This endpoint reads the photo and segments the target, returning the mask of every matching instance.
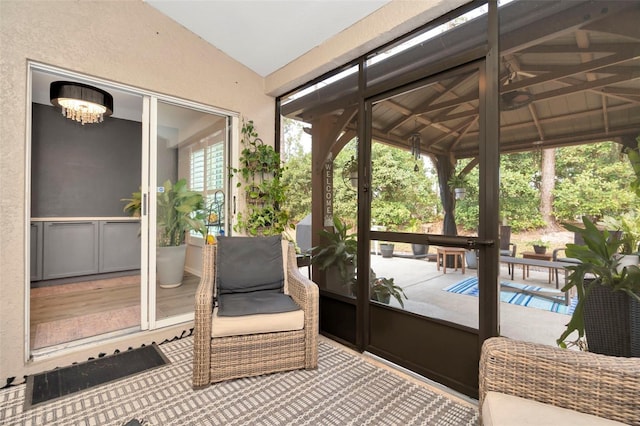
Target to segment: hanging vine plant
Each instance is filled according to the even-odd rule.
[[[239,167],[230,169],[231,176],[239,176],[237,187],[242,188],[246,202],[246,210],[238,214],[237,222],[233,230],[253,236],[262,235],[274,235],[282,233],[287,227],[293,227],[289,222],[290,217],[288,212],[280,207],[286,199],[286,186],[282,183],[281,179],[284,168],[281,163],[279,153],[275,151],[273,147],[265,145],[259,137],[252,120],[243,121],[241,130],[243,147],[239,160]]]

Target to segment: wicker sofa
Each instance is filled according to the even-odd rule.
[[[288,331],[266,332],[259,331],[253,334],[213,337],[216,333],[211,330],[215,327],[214,308],[213,303],[216,279],[216,245],[207,245],[203,246],[203,272],[196,294],[194,332],[193,389],[206,387],[211,383],[237,378],[259,375],[296,369],[311,369],[317,367],[318,357],[318,286],[298,271],[294,247],[289,244],[282,248],[286,253],[286,267],[285,271],[289,295],[304,312],[303,329]]]
[[[578,425],[623,424],[640,425],[640,358],[621,358],[561,349],[555,347],[519,341],[499,337],[486,340],[482,348],[479,376],[479,400],[484,425],[511,425],[574,424]]]

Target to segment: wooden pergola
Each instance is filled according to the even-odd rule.
[[[614,141],[634,149],[640,130],[640,3],[634,2],[520,2],[509,4],[500,9],[501,30],[500,39],[500,153],[513,153],[605,141]],[[421,75],[435,75],[413,86],[406,86],[400,94],[390,93],[387,98],[378,96],[372,104],[371,135],[373,140],[407,150],[411,150],[410,137],[416,133],[420,134],[422,155],[430,155],[438,171],[441,189],[452,173],[457,159],[472,158],[469,168],[475,166],[479,151],[479,87],[483,82],[479,66],[453,64],[447,59],[461,52],[476,52],[485,46],[486,21],[481,17],[465,23],[389,58],[367,66],[366,88],[360,91],[357,72],[282,105],[282,115],[312,124],[313,147],[314,191],[323,189],[320,180],[325,163],[336,156],[348,141],[358,135],[359,103],[363,96],[400,86]],[[442,191],[445,210],[451,204],[449,191]]]

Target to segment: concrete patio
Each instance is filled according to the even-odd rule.
[[[430,317],[441,319],[474,328],[478,328],[478,297],[453,293],[442,290],[448,286],[477,275],[477,269],[466,268],[464,275],[460,269],[447,268],[447,273],[443,274],[442,267],[439,272],[434,261],[400,257],[384,258],[379,255],[371,254],[371,267],[379,277],[394,278],[394,282],[402,287],[408,299],[404,301],[404,308],[411,312]],[[561,334],[570,318],[569,315],[539,309],[500,302],[500,313],[501,335],[509,337],[533,342],[556,345],[555,341]],[[530,268],[530,275],[523,281],[521,266],[516,266],[515,279],[511,281],[506,265],[501,265],[500,282],[515,283],[538,286],[555,290],[555,283],[548,283],[549,274],[547,269]],[[392,296],[391,305],[400,308],[398,303]],[[561,287],[564,274],[560,273]]]

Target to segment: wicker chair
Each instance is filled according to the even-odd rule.
[[[640,425],[640,358],[621,358],[562,349],[550,346],[518,341],[500,337],[486,340],[482,348],[479,376],[479,403],[482,408],[487,393],[491,391],[520,397],[632,425]]]
[[[225,337],[212,337],[213,303],[217,278],[216,266],[217,245],[204,245],[203,250],[203,272],[196,294],[194,334],[193,389],[204,388],[211,383],[237,378],[297,369],[312,369],[317,367],[318,355],[318,289],[315,283],[303,276],[297,268],[295,251],[292,245],[288,244],[287,254],[287,268],[288,292],[292,299],[304,312],[304,324],[302,330],[272,332]]]

